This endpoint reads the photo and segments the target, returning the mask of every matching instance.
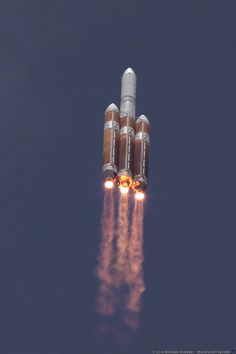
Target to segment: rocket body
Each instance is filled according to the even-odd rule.
[[[121,128],[120,131],[119,152],[119,170],[118,175],[121,176],[126,176],[132,178],[133,174],[133,153],[134,149],[135,127],[135,122],[133,118],[129,116],[125,116],[125,117],[120,118],[120,124]]]
[[[145,191],[147,187],[148,171],[149,146],[150,138],[149,139],[150,124],[146,116],[142,115],[137,119],[136,124],[135,146],[134,151],[134,175],[133,179],[134,185],[135,190],[140,191]]]
[[[121,83],[121,96],[120,109],[120,113],[121,117],[129,116],[135,119],[136,105],[136,87],[137,81],[136,76],[134,72],[131,68],[127,68],[129,69],[126,69],[122,76]]]
[[[129,185],[132,177],[133,177],[133,153],[134,149],[135,127],[135,119],[136,97],[136,76],[134,72],[130,67],[124,73],[122,77],[121,84],[121,91],[120,114],[120,133],[119,156],[119,165],[118,176],[122,177],[123,181],[127,180],[126,181],[127,185]]]
[[[119,111],[115,104],[111,103],[108,107],[105,112],[104,127],[103,151],[103,174],[104,180],[113,180],[117,176],[118,168],[118,156],[119,134]]]
[[[111,188],[116,181],[119,187],[128,190],[132,188],[137,194],[144,193],[147,187],[149,146],[150,140],[149,135],[150,129],[150,125],[149,121],[145,115],[141,115],[137,120],[135,116],[136,110],[136,88],[137,80],[134,72],[131,68],[127,68],[122,76],[121,83],[121,91],[120,112],[114,103],[109,105],[105,112],[104,134],[103,147],[103,176],[106,187],[107,180],[111,183],[105,188]]]

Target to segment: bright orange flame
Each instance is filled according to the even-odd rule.
[[[107,189],[112,189],[114,186],[114,182],[111,180],[107,180],[106,182],[105,180],[104,187]]]
[[[140,201],[144,200],[145,195],[144,194],[143,192],[138,192],[135,194],[135,198]]]
[[[121,186],[120,188],[120,192],[123,194],[127,194],[129,191],[129,187]]]
[[[120,176],[118,181],[118,185],[121,193],[124,194],[128,194],[129,190],[129,188],[130,188],[132,184],[132,180],[130,176]]]

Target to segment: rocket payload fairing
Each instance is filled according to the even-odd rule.
[[[116,182],[122,193],[127,193],[131,187],[134,191],[137,199],[143,199],[147,187],[148,169],[149,141],[150,124],[146,116],[142,114],[137,120],[135,115],[136,109],[136,84],[137,80],[134,71],[129,67],[123,74],[121,82],[121,93],[120,112],[114,103],[109,105],[105,112],[103,151],[103,172],[104,184],[106,188],[112,188]]]

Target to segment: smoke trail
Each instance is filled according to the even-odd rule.
[[[138,314],[141,310],[141,298],[142,294],[145,290],[145,286],[143,277],[143,273],[142,264],[144,259],[143,250],[143,203],[135,199],[135,203],[132,218],[131,232],[131,236],[129,242],[129,262],[130,270],[128,280],[130,292],[129,293],[129,297],[126,306],[128,313],[126,318],[126,322],[129,326],[135,330],[139,327],[139,321]]]
[[[98,260],[99,262],[97,269],[97,274],[100,282],[99,285],[99,291],[97,299],[97,309],[98,313],[108,316],[114,314],[115,302],[115,296],[113,292],[112,280],[111,265],[113,258],[113,249],[114,227],[115,229],[114,220],[114,190],[105,190],[103,210],[101,225],[102,230],[102,234],[100,248],[100,252]]]
[[[97,273],[99,280],[99,293],[97,299],[97,312],[105,316],[110,316],[114,314],[118,304],[118,315],[119,313],[119,304],[125,302],[125,309],[121,307],[121,315],[126,324],[131,330],[136,331],[139,326],[139,314],[141,310],[141,300],[142,294],[145,290],[142,265],[144,257],[143,254],[143,202],[135,200],[132,216],[131,230],[129,230],[130,217],[129,214],[129,195],[120,193],[119,202],[117,224],[117,229],[115,232],[115,210],[113,190],[105,190],[102,220],[102,237],[100,246],[99,263],[97,269]],[[116,235],[116,248],[113,250],[114,235]]]
[[[116,261],[114,266],[116,275],[115,280],[115,286],[118,288],[122,283],[126,281],[127,276],[128,272],[128,244],[129,222],[129,198],[128,194],[124,194],[120,193],[119,205],[118,214],[118,223],[117,236],[116,249],[117,247]]]

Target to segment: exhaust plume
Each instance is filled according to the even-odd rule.
[[[113,259],[113,242],[115,229],[114,218],[114,192],[112,189],[105,190],[101,227],[102,234],[101,236],[100,253],[98,258],[98,262],[97,273],[99,280],[99,291],[97,301],[97,309],[98,313],[108,316],[114,314],[115,304],[115,296],[113,290],[111,266]]]
[[[116,261],[114,266],[116,275],[115,280],[115,285],[117,288],[123,283],[121,282],[126,282],[127,277],[129,269],[128,268],[128,247],[129,225],[129,195],[120,193],[118,213],[117,237],[116,242]]]
[[[102,219],[102,235],[98,260],[97,274],[99,279],[99,291],[97,299],[97,309],[98,313],[104,316],[112,316],[116,312],[118,316],[121,309],[121,317],[126,324],[132,331],[136,331],[140,325],[139,315],[141,308],[141,298],[145,288],[142,265],[144,259],[143,250],[143,201],[135,199],[131,220],[129,212],[129,195],[120,193],[117,217],[117,224],[115,224],[116,218],[115,212],[114,193],[113,189],[106,189],[104,196],[104,201]],[[114,242],[116,247],[113,247]]]
[[[135,199],[135,203],[132,217],[131,232],[131,236],[129,242],[129,275],[128,279],[129,289],[129,295],[126,307],[128,311],[128,315],[126,319],[127,324],[132,328],[136,330],[139,324],[138,314],[141,310],[141,298],[142,294],[145,290],[145,286],[143,277],[143,273],[142,264],[144,259],[143,250],[143,203]]]

